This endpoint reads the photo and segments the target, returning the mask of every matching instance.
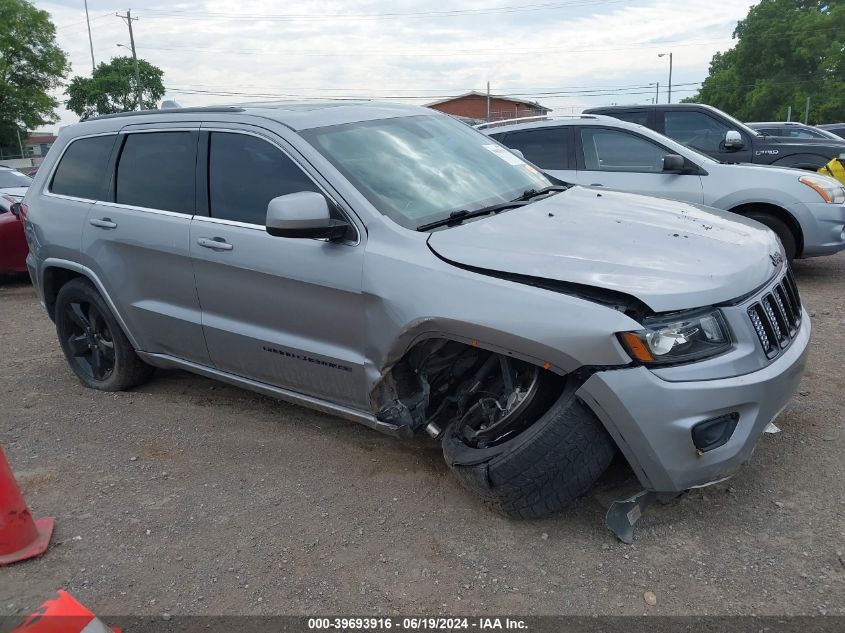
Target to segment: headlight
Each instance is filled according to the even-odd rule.
[[[806,175],[799,178],[800,182],[810,187],[814,190],[823,198],[825,202],[836,204],[842,204],[845,200],[845,188],[835,180],[822,176]]]
[[[659,365],[694,361],[717,355],[731,348],[731,338],[729,329],[721,312],[717,309],[698,310],[698,311],[653,317],[643,321],[644,329],[618,333],[619,339],[632,358],[648,365]]]

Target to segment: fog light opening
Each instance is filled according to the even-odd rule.
[[[693,443],[700,454],[713,450],[722,446],[727,443],[735,430],[739,419],[739,413],[735,412],[700,422],[693,427],[691,431]]]

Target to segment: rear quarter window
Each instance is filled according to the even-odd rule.
[[[62,155],[52,179],[50,193],[94,200],[103,199],[103,187],[108,163],[115,140],[116,135],[104,135],[73,140]]]
[[[634,110],[630,111],[611,111],[606,113],[620,120],[648,127],[648,111],[642,110]]]

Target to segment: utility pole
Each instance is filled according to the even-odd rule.
[[[811,99],[809,95],[806,100],[805,110],[804,117],[804,124],[807,124],[809,115],[810,105]]]
[[[490,87],[490,83],[488,80],[487,84],[486,107],[486,119],[489,123],[491,119],[491,104]]]
[[[792,105],[788,106],[787,118],[787,122],[791,122],[792,110]]]
[[[117,16],[126,21],[129,30],[131,50],[134,63],[134,67],[136,86],[136,105],[138,111],[143,110],[142,91],[140,81],[139,67],[136,52],[133,33],[132,22],[138,20],[138,17],[132,18],[131,15],[131,10],[127,8],[126,15],[118,14],[116,13]]]
[[[20,128],[16,125],[17,140],[18,140],[20,152],[21,152],[21,158],[26,158],[25,152],[23,146],[20,132]]]
[[[673,61],[673,55],[672,51],[667,53],[662,53],[658,54],[658,57],[663,57],[668,55],[669,59],[669,74],[668,97],[668,103],[672,103],[672,83]]]
[[[95,62],[93,48],[92,34],[91,31],[89,15],[88,11],[87,0],[84,0],[84,3],[86,18],[88,33],[91,59],[92,67],[92,74],[96,67]]]

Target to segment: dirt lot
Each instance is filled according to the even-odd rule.
[[[131,393],[107,394],[83,389],[65,365],[51,324],[28,285],[19,280],[0,284],[0,438],[34,514],[58,517],[52,547],[43,558],[0,570],[0,614],[26,613],[62,586],[94,611],[106,614],[384,614],[401,613],[642,614],[845,614],[845,371],[845,255],[796,263],[796,273],[815,327],[810,363],[800,391],[778,423],[784,432],[764,436],[752,460],[732,481],[694,492],[670,506],[651,508],[638,527],[634,546],[621,545],[602,525],[606,504],[628,484],[618,467],[570,512],[549,520],[516,523],[490,514],[455,483],[436,448],[408,445],[347,422],[184,373],[159,371],[150,383]],[[655,592],[657,606],[646,606],[643,592]]]

